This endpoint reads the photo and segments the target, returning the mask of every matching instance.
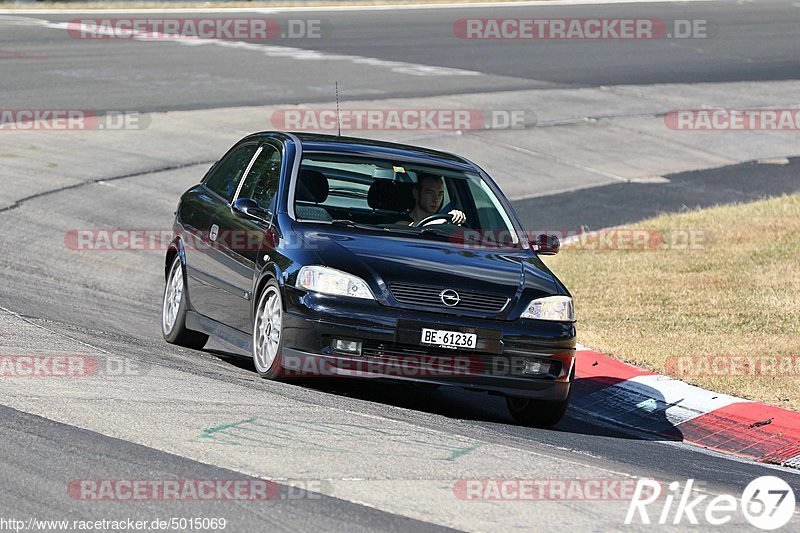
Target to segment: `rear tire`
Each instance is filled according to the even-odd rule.
[[[187,308],[187,299],[188,293],[180,256],[176,255],[171,267],[166,281],[162,306],[162,333],[165,340],[169,343],[193,349],[200,349],[204,347],[208,339],[208,335],[187,329],[185,323]]]

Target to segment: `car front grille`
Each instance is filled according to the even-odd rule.
[[[504,310],[510,299],[501,296],[491,295],[469,291],[459,290],[455,291],[461,300],[455,305],[451,306],[445,305],[441,297],[444,288],[402,283],[391,283],[389,287],[394,298],[400,303],[413,305],[433,307],[458,311],[469,311],[496,314]]]

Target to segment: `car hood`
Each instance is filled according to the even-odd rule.
[[[322,264],[359,276],[366,280],[378,298],[388,304],[387,289],[390,284],[402,283],[465,291],[509,298],[513,302],[522,297],[533,298],[566,293],[561,285],[535,254],[527,250],[491,249],[405,236],[336,229],[306,232],[303,238],[317,253]]]

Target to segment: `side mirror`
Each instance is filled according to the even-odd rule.
[[[540,255],[554,255],[558,253],[560,249],[560,239],[555,235],[541,234],[530,242],[531,248]]]
[[[254,200],[249,198],[238,198],[231,206],[231,212],[238,217],[252,220],[265,222],[269,218],[270,214],[267,210],[260,208]]]

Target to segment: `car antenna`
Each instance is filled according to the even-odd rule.
[[[335,83],[336,105],[337,127],[337,136],[341,137],[341,125],[340,116],[339,101],[338,84],[338,80],[336,80]]]

